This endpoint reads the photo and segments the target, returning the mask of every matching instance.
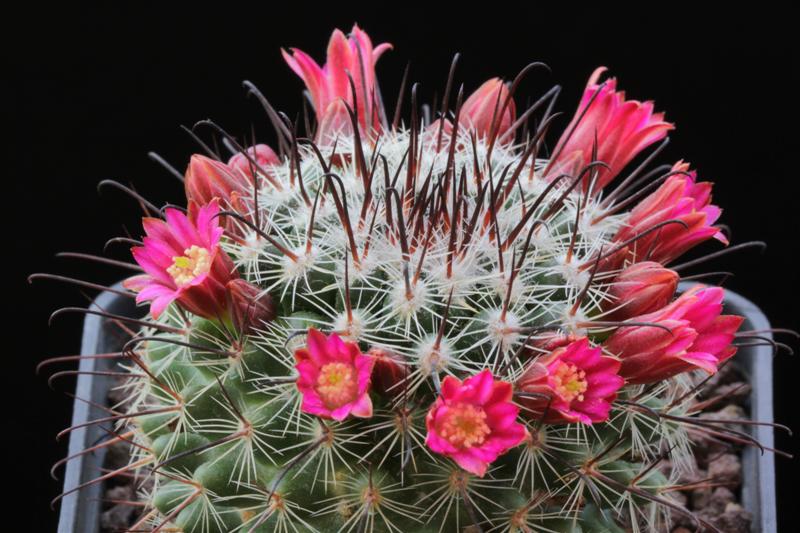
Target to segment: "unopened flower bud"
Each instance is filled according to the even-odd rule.
[[[599,66],[590,77],[576,113],[552,151],[554,155],[544,172],[551,180],[564,173],[571,174],[579,172],[593,161],[603,162],[605,166],[595,167],[595,177],[586,181],[584,187],[597,191],[606,186],[644,149],[664,138],[674,125],[665,121],[663,112],[655,112],[653,103],[626,99],[625,92],[617,90],[617,80],[612,78],[601,83],[600,78],[607,69]]]
[[[376,105],[378,91],[375,73],[375,65],[383,53],[392,48],[391,44],[385,43],[374,46],[368,35],[355,24],[348,36],[338,29],[333,32],[328,45],[326,63],[321,66],[303,51],[294,48],[283,52],[284,59],[292,70],[305,82],[317,119],[316,142],[326,144],[334,144],[339,135],[349,136],[353,129],[345,104],[353,110],[361,135],[371,136],[381,131],[383,114],[382,105]]]
[[[532,347],[536,352],[543,353],[549,353],[557,349],[567,345],[578,339],[578,337],[571,333],[565,333],[559,330],[549,330],[536,335],[526,344]]]
[[[696,286],[683,294],[677,299],[658,311],[634,317],[637,323],[647,323],[618,328],[605,342],[605,350],[621,359],[622,365],[619,373],[629,382],[639,384],[659,382],[681,373],[701,369],[710,374],[715,373],[723,362],[733,356],[737,348],[731,343],[744,319],[737,315],[721,315],[724,292],[718,287]]]
[[[703,241],[713,238],[727,246],[728,238],[715,224],[722,212],[719,207],[711,203],[712,182],[698,182],[696,172],[691,170],[688,163],[679,160],[673,167],[669,177],[654,191],[642,200],[632,209],[623,225],[613,239],[614,243],[634,242],[605,261],[613,268],[627,258],[637,263],[644,257],[666,265]],[[663,225],[656,231],[651,230],[659,225]]]
[[[513,99],[508,98],[509,90],[505,83],[499,78],[492,78],[483,83],[465,102],[461,111],[463,121],[467,121],[475,130],[480,137],[487,137],[494,133],[499,138],[510,128],[516,117],[516,109]]]
[[[268,167],[281,163],[278,155],[268,146],[264,144],[258,144],[248,147],[245,151],[247,155],[241,152],[234,155],[228,160],[228,166],[232,169],[237,170],[252,178],[254,172],[268,171]]]
[[[386,396],[396,396],[402,393],[403,387],[402,383],[407,377],[409,373],[408,367],[402,356],[383,348],[373,347],[368,351],[367,355],[371,356],[375,361],[372,377],[372,385],[374,390],[380,394]]]
[[[207,205],[213,198],[219,198],[225,208],[230,206],[232,194],[241,194],[249,185],[247,176],[240,171],[234,169],[223,163],[195,153],[191,158],[185,176],[185,187],[188,202],[194,202],[201,206]]]
[[[263,323],[269,322],[275,318],[275,307],[269,294],[258,287],[242,279],[234,279],[228,283],[226,287],[231,319],[237,330],[246,331],[261,327]]]
[[[609,307],[614,309],[608,317],[613,320],[625,320],[632,317],[652,312],[665,307],[671,300],[675,293],[679,280],[679,275],[674,271],[664,267],[656,262],[647,261],[633,264],[624,270],[615,278],[609,291],[611,299]]]

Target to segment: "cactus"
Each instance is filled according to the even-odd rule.
[[[689,514],[672,495],[691,464],[690,430],[757,445],[749,436],[698,416],[698,374],[712,373],[733,355],[741,317],[721,315],[721,289],[701,286],[675,297],[678,274],[665,266],[701,241],[727,239],[714,224],[720,210],[710,203],[710,184],[699,182],[686,163],[649,169],[672,127],[650,104],[626,100],[613,79],[600,83],[601,68],[593,74],[574,118],[550,152],[544,139],[555,123],[556,87],[519,114],[513,101],[521,79],[538,68],[534,63],[509,85],[492,79],[468,98],[450,81],[433,123],[419,107],[412,88],[410,121],[387,118],[374,73],[375,62],[388,45],[375,46],[356,26],[349,36],[335,31],[324,69],[298,49],[284,57],[307,84],[317,123],[302,137],[299,126],[277,112],[251,83],[246,88],[260,100],[276,130],[278,154],[264,144],[246,148],[212,121],[200,122],[235,153],[229,161],[195,154],[185,175],[188,209],[146,207],[145,236],[132,251],[143,272],[124,283],[139,303],[150,302],[150,316],[140,321],[115,317],[130,328],[141,327],[119,355],[130,374],[112,435],[132,442],[133,458],[124,471],[149,479],[139,490],[146,509],[131,531],[181,531],[187,533],[295,531],[519,531],[600,532],[665,530],[677,514]],[[633,157],[659,141],[641,165],[624,173]],[[715,527],[693,516],[698,527]]]

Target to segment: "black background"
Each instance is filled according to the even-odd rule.
[[[321,60],[331,29],[348,30],[355,20],[379,42],[391,41],[396,47],[379,62],[378,72],[387,106],[392,109],[405,63],[411,59],[411,78],[421,82],[425,99],[442,92],[453,52],[463,53],[457,77],[469,92],[490,76],[512,77],[532,59],[549,63],[553,74],[538,72],[522,85],[518,105],[559,82],[564,88],[558,107],[571,116],[589,74],[598,65],[607,65],[631,98],[653,100],[677,126],[662,163],[684,158],[698,167],[701,178],[716,181],[715,201],[724,208],[722,222],[732,226],[734,243],[758,238],[770,243],[766,253],[742,252],[717,261],[708,269],[736,271],[726,285],[757,301],[776,326],[798,329],[798,140],[798,60],[791,14],[774,10],[697,13],[692,9],[649,12],[605,6],[559,10],[494,2],[483,6],[392,5],[384,1],[367,10],[340,5],[328,12],[308,3],[295,8],[227,6],[208,11],[198,5],[168,13],[163,8],[42,10],[7,19],[3,33],[2,129],[7,133],[0,182],[6,200],[2,228],[4,268],[12,292],[3,299],[12,322],[6,321],[3,384],[8,419],[3,427],[6,489],[19,492],[33,511],[25,515],[25,531],[53,531],[57,514],[48,510],[48,501],[59,492],[59,483],[48,478],[48,466],[65,452],[67,442],[55,443],[53,435],[68,424],[72,403],[60,392],[74,386],[68,380],[57,382],[53,392],[32,369],[44,356],[74,353],[79,349],[80,317],[65,317],[47,327],[47,315],[61,305],[87,303],[78,290],[45,282],[29,287],[24,278],[33,271],[60,272],[111,284],[123,273],[53,257],[57,251],[101,252],[106,239],[124,233],[124,226],[138,236],[137,206],[109,189],[98,195],[95,184],[106,177],[132,183],[151,200],[182,203],[180,183],[145,157],[153,149],[182,170],[195,146],[177,126],[210,117],[237,135],[248,132],[253,123],[261,141],[273,141],[267,121],[254,101],[246,99],[240,81],[250,78],[276,106],[294,116],[301,107],[301,85],[281,59],[278,47],[298,46]],[[798,359],[781,354],[776,360],[776,419],[792,424],[797,406]],[[795,462],[778,459],[781,531],[797,531]],[[791,452],[797,443],[781,436],[778,446]],[[123,247],[112,252],[124,258]]]

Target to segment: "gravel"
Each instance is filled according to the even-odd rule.
[[[752,524],[752,515],[742,507],[740,490],[742,479],[741,446],[735,446],[706,435],[697,433],[692,435],[697,468],[693,472],[683,475],[679,482],[684,484],[696,483],[686,490],[679,493],[677,500],[682,503],[699,518],[708,522],[724,533],[750,533]],[[751,387],[743,375],[732,365],[725,365],[707,384],[700,397],[701,401],[716,401],[708,409],[715,409],[698,415],[701,420],[737,420],[749,418],[746,409]],[[686,516],[676,515],[672,533],[688,533],[696,531],[698,524]],[[741,425],[729,424],[730,429],[746,431]]]

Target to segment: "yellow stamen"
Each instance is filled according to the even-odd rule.
[[[184,255],[173,257],[173,264],[166,270],[173,279],[178,287],[185,286],[201,275],[209,272],[211,265],[211,257],[208,250],[193,244],[192,246],[184,251]]]
[[[486,422],[487,415],[481,407],[460,403],[449,408],[446,418],[438,429],[439,435],[447,440],[454,446],[461,448],[469,448],[473,446],[482,444],[491,431]]]
[[[352,366],[339,362],[325,364],[320,370],[317,380],[316,390],[325,405],[329,409],[335,409],[355,400],[358,392],[358,384],[355,370]]]
[[[552,384],[555,390],[564,401],[570,402],[573,400],[584,401],[584,394],[588,386],[585,371],[578,369],[575,364],[559,362],[551,375]]]

